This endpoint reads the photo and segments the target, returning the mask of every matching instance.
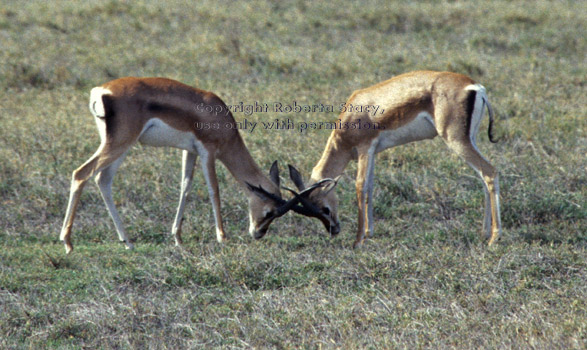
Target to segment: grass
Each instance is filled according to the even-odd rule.
[[[587,188],[585,82],[586,73],[585,6],[576,1],[408,2],[317,3],[256,1],[244,3],[204,1],[192,6],[181,2],[56,2],[27,1],[0,4],[0,316],[0,348],[19,349],[335,348],[506,348],[585,348],[587,341]],[[343,231],[334,239],[327,238],[318,222],[288,214],[273,224],[267,237],[258,242],[247,236],[246,199],[224,167],[218,165],[224,221],[231,240],[222,246],[215,242],[212,212],[202,174],[197,171],[184,221],[184,249],[176,249],[168,237],[179,192],[180,152],[173,149],[133,148],[114,182],[115,199],[129,235],[136,241],[136,251],[126,251],[119,243],[95,184],[86,186],[72,233],[76,251],[65,257],[58,235],[68,195],[70,174],[94,152],[100,140],[87,107],[88,91],[94,86],[120,76],[166,76],[214,92],[229,104],[248,103],[341,104],[352,91],[415,69],[451,70],[468,74],[486,86],[497,116],[498,144],[490,144],[482,131],[478,146],[500,171],[504,235],[496,247],[488,250],[479,237],[483,199],[482,185],[473,172],[438,140],[407,145],[379,154],[375,175],[375,233],[361,250],[351,250],[355,224],[354,163],[346,170],[338,190]],[[265,170],[275,160],[296,165],[307,176],[320,155],[329,134],[327,130],[257,130],[242,134],[254,157]],[[336,113],[273,113],[235,114],[236,119],[258,122],[289,118],[296,123],[334,121]]]

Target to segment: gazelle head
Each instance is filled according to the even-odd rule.
[[[287,188],[301,204],[301,206],[292,206],[291,209],[298,213],[306,216],[318,218],[322,223],[328,232],[332,235],[337,235],[340,231],[340,223],[338,218],[337,209],[338,198],[333,190],[338,182],[340,176],[334,179],[324,179],[312,184],[308,187],[304,183],[301,175],[295,167],[288,165],[291,179],[301,193]]]
[[[250,221],[249,232],[255,239],[260,239],[266,234],[272,221],[288,212],[294,206],[298,203],[297,199],[293,198],[288,201],[283,200],[280,193],[280,187],[279,170],[276,160],[272,165],[269,173],[271,182],[265,184],[253,185],[247,182],[246,184],[252,195],[249,196],[249,217]]]

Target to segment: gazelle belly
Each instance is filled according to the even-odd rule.
[[[380,152],[388,148],[404,144],[415,141],[434,138],[438,134],[434,124],[434,122],[430,114],[426,112],[421,112],[409,123],[393,130],[385,130],[380,133],[377,140],[377,146],[375,150],[376,153]]]
[[[197,152],[196,144],[199,143],[192,131],[184,131],[176,129],[170,126],[163,121],[157,118],[153,118],[146,123],[140,136],[139,137],[139,142],[146,145],[158,147],[173,147],[186,150],[192,152]]]

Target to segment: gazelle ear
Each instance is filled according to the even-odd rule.
[[[274,161],[270,169],[270,173],[269,171],[271,181],[279,188],[280,187],[280,183],[279,172],[278,164],[277,160],[275,161]]]
[[[333,190],[337,184],[340,179],[342,175],[340,175],[333,179],[324,187],[323,192],[326,194]]]
[[[289,164],[288,165],[290,176],[290,178],[295,185],[298,189],[300,191],[304,191],[305,187],[302,177],[299,171],[293,166]]]

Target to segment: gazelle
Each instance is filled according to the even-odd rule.
[[[373,230],[373,180],[375,155],[385,149],[415,141],[431,139],[439,134],[449,147],[469,164],[481,177],[485,190],[485,213],[483,227],[489,246],[501,236],[498,175],[496,170],[480,153],[476,145],[476,139],[485,106],[489,113],[488,135],[491,142],[497,142],[492,138],[493,112],[484,87],[465,75],[448,72],[417,71],[397,76],[368,88],[356,91],[352,94],[345,105],[355,107],[341,113],[320,160],[312,171],[310,183],[327,182],[325,186],[308,195],[296,197],[302,202],[307,215],[319,218],[331,234],[337,234],[340,229],[337,211],[337,198],[333,190],[340,176],[351,159],[358,159],[358,169],[356,179],[356,190],[358,209],[358,227],[354,247],[360,246]],[[290,177],[300,190],[305,188],[301,175],[296,169],[290,166]],[[373,108],[357,108],[357,106],[370,106],[379,105],[378,113],[372,113]]]
[[[213,93],[197,89],[173,80],[164,78],[139,78],[129,77],[114,80],[91,90],[89,107],[98,127],[101,143],[94,155],[81,166],[73,172],[69,201],[60,237],[68,254],[73,248],[70,237],[72,226],[82,190],[88,179],[95,175],[102,196],[120,239],[129,250],[133,248],[124,229],[113,200],[111,187],[114,176],[130,147],[137,141],[145,145],[171,147],[182,149],[182,169],[181,190],[178,208],[171,231],[177,245],[182,244],[181,233],[182,219],[188,192],[191,186],[196,158],[200,155],[202,168],[207,185],[215,220],[217,241],[222,242],[226,237],[222,222],[218,184],[215,168],[216,159],[220,160],[243,187],[249,198],[250,234],[257,238],[261,238],[275,218],[281,216],[298,202],[294,199],[287,202],[281,199],[277,162],[273,163],[270,172],[270,179],[263,174],[249,153],[236,127],[235,120],[224,102]]]

